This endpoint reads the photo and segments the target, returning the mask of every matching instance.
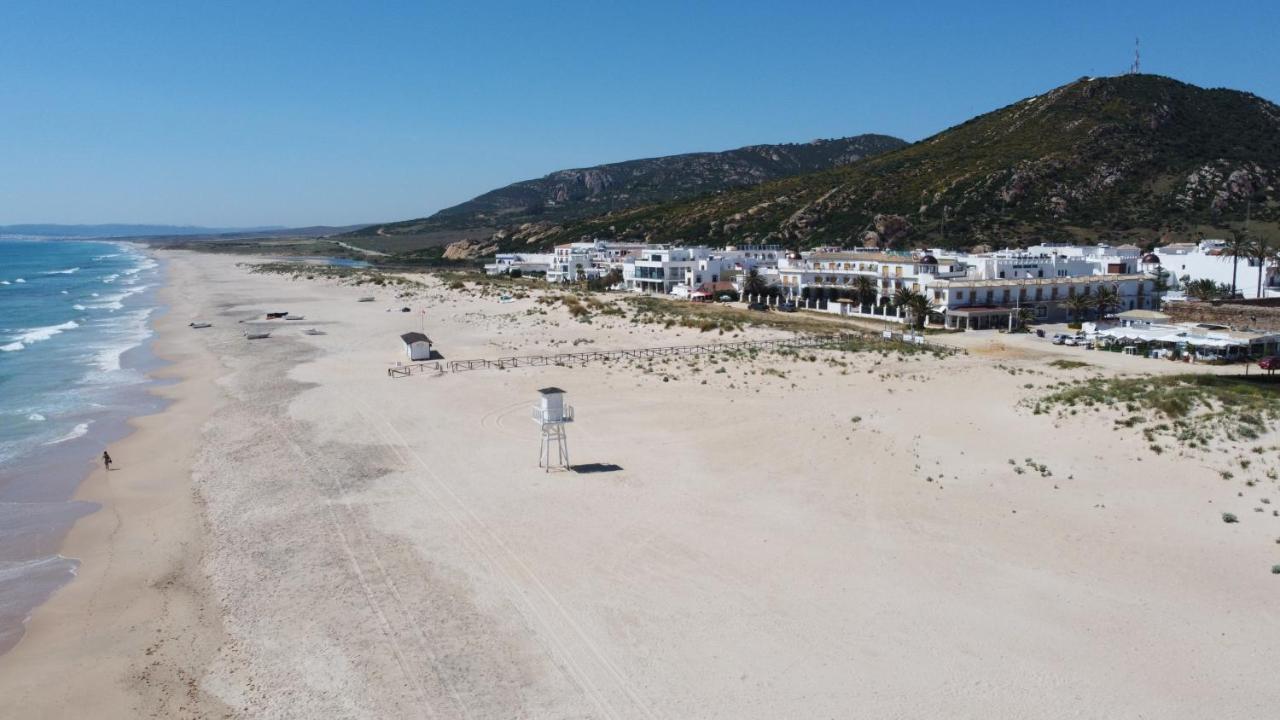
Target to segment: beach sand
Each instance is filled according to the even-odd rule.
[[[170,252],[169,314],[156,322],[174,404],[112,450],[120,470],[92,473],[79,495],[105,507],[77,524],[63,553],[82,559],[79,577],[34,614],[25,639],[0,658],[0,716],[468,718],[1088,717],[1260,718],[1280,707],[1280,608],[1277,604],[1280,518],[1250,509],[1280,495],[1265,472],[1280,463],[1274,435],[1205,453],[1151,452],[1141,434],[1102,415],[1035,415],[1021,402],[1062,378],[1184,370],[1171,364],[1052,346],[1032,338],[973,334],[947,338],[970,352],[955,356],[806,353],[791,357],[677,359],[388,377],[385,369],[404,358],[398,334],[419,329],[419,308],[437,349],[450,359],[581,349],[633,348],[728,339],[715,334],[596,316],[589,325],[531,299],[509,303],[431,285],[419,298],[397,299],[394,291],[248,273],[231,257]],[[546,385],[563,387],[578,416],[567,432],[573,461],[600,472],[542,472],[530,408]],[[307,320],[274,322],[272,339],[247,342],[240,319],[285,309]],[[1092,366],[1066,371],[1047,365],[1054,358],[1086,359]],[[1245,455],[1254,461],[1225,481],[1218,473]],[[733,339],[778,337],[778,330],[748,328]],[[216,324],[199,332],[184,327],[196,318]]]

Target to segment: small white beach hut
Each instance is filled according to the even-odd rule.
[[[413,361],[424,360],[430,360],[432,353],[431,338],[420,332],[410,332],[401,335],[408,358]]]

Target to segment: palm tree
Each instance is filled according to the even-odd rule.
[[[875,302],[877,295],[877,288],[875,280],[868,276],[862,275],[854,277],[852,291],[859,304],[861,312],[866,313],[870,305]]]
[[[904,310],[908,324],[915,329],[923,328],[933,304],[926,294],[907,288],[902,288],[895,293],[893,300],[895,306]]]
[[[1184,283],[1184,294],[1189,298],[1204,302],[1220,299],[1224,293],[1224,287],[1208,278],[1202,278]]]
[[[1107,315],[1113,312],[1120,307],[1120,302],[1118,290],[1115,286],[1100,286],[1093,298],[1093,304],[1098,313],[1098,318],[1100,321]]]
[[[1087,312],[1093,308],[1093,299],[1082,294],[1076,294],[1066,298],[1064,304],[1070,313],[1075,323],[1081,323]]]
[[[1019,329],[1026,329],[1035,319],[1035,309],[1028,307],[1020,307],[1016,313],[1015,320]]]
[[[755,267],[748,271],[743,284],[743,294],[748,297],[757,296],[762,294],[766,291],[768,284]]]
[[[1232,279],[1230,287],[1230,297],[1234,297],[1237,289],[1237,275],[1238,261],[1240,257],[1249,255],[1250,245],[1248,238],[1247,223],[1244,231],[1231,230],[1232,237],[1227,242],[1226,249],[1232,256]]]
[[[1270,238],[1261,235],[1248,241],[1247,246],[1247,253],[1251,260],[1255,260],[1258,265],[1257,298],[1263,297],[1262,293],[1264,273],[1267,261],[1273,257],[1276,248]]]

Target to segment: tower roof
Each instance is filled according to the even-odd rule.
[[[545,395],[556,394],[563,394],[567,391],[556,387],[553,386],[544,388],[538,390],[538,392]]]

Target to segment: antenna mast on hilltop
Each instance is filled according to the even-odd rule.
[[[1126,74],[1131,75],[1140,74],[1140,38],[1135,36],[1134,57],[1132,64]]]

